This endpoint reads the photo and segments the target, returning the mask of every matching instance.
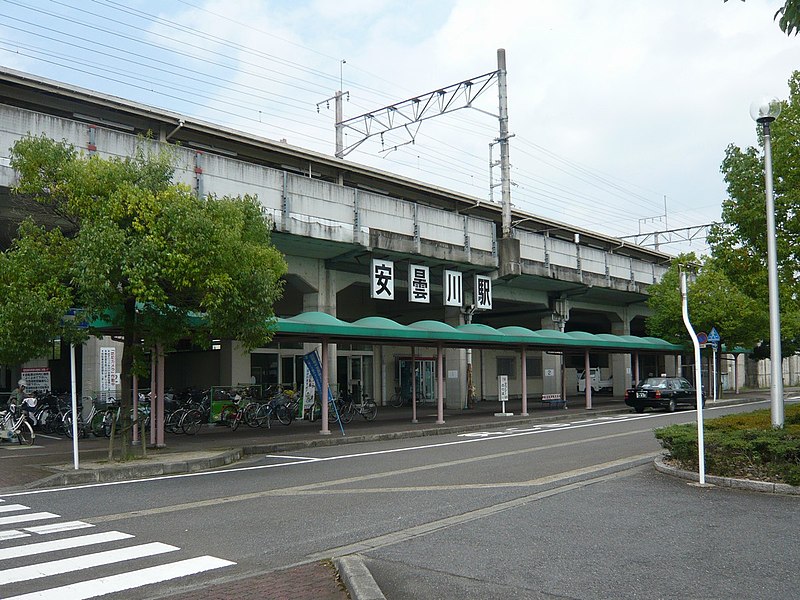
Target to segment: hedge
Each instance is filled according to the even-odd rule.
[[[772,429],[770,410],[764,410],[725,416],[704,421],[705,467],[708,474],[720,476],[751,479],[800,485],[800,405],[792,404],[785,407],[784,429]],[[686,470],[698,470],[697,424],[673,425],[655,430],[655,436],[669,453],[669,457]]]

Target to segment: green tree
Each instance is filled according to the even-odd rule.
[[[680,269],[696,271],[696,275],[687,279],[687,300],[690,319],[696,332],[708,331],[715,326],[724,343],[730,347],[739,345],[750,347],[762,339],[768,327],[768,317],[757,301],[743,293],[717,266],[712,259],[700,260],[691,252],[677,257],[659,283],[650,286],[648,304],[654,313],[647,319],[647,329],[650,334],[675,343],[685,343],[690,339],[682,318],[682,300],[680,290]]]
[[[182,337],[207,342],[213,337],[239,340],[247,349],[262,345],[271,340],[274,302],[280,297],[286,263],[270,241],[271,226],[255,197],[232,198],[198,197],[186,186],[173,184],[174,158],[166,151],[146,153],[141,143],[134,157],[115,159],[79,155],[73,147],[41,136],[19,139],[11,150],[11,165],[19,175],[14,194],[32,199],[50,209],[56,228],[24,222],[15,241],[0,259],[0,281],[15,292],[0,297],[0,338],[4,362],[15,364],[40,356],[55,335],[76,335],[72,325],[61,322],[66,307],[85,309],[87,319],[104,319],[110,327],[88,333],[118,332],[123,338],[122,416],[129,422],[131,400],[131,376],[137,366],[137,349],[159,343],[168,347]],[[123,456],[130,454],[129,423],[123,422]],[[24,332],[24,340],[15,340],[18,331]]]
[[[729,198],[722,203],[722,222],[711,228],[708,240],[716,264],[736,286],[768,311],[768,285],[764,162],[762,149],[753,147],[743,149],[733,144],[728,146],[721,168],[727,187]],[[796,142],[800,137],[800,71],[795,71],[789,79],[790,99],[782,103],[782,114],[771,124],[777,252],[778,262],[782,349],[784,357],[794,354],[800,349],[800,279],[797,275],[797,266],[800,259],[800,148]],[[769,344],[761,344],[757,349],[757,357],[769,356]],[[760,124],[757,128],[759,145],[764,146]],[[768,331],[761,338],[768,339]]]
[[[800,0],[786,0],[783,6],[778,9],[773,18],[778,21],[779,26],[782,31],[788,35],[797,34],[800,30]],[[729,0],[722,0],[726,2]]]

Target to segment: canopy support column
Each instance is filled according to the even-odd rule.
[[[133,415],[139,415],[138,396],[138,376],[134,374],[132,377],[132,399]],[[135,425],[132,429],[131,441],[132,445],[140,445],[139,433],[140,429],[138,425]],[[151,428],[153,420],[151,416]],[[152,412],[152,402],[151,404],[151,414]]]
[[[444,397],[443,399],[444,391],[443,357],[443,348],[440,343],[437,347],[437,419],[436,424],[441,425],[445,423],[443,415]]]
[[[418,423],[417,414],[416,380],[415,351],[415,347],[411,346],[411,373],[412,413],[412,423]]]
[[[157,354],[157,392],[151,400],[151,405],[150,409],[151,415],[151,429],[156,429],[156,447],[161,448],[165,447],[164,417],[165,371],[165,354],[163,344],[156,344]],[[138,414],[134,417],[138,419]]]
[[[157,375],[158,372],[157,365],[158,358],[157,345],[154,345],[151,349],[151,407],[151,414],[153,413],[156,395]],[[155,448],[156,445],[156,429],[151,422],[150,437],[150,445]]]
[[[584,371],[585,393],[585,409],[592,409],[592,393],[591,378],[590,357],[588,348],[584,350]]]
[[[639,352],[637,351],[633,353],[634,359],[634,379],[632,387],[636,387],[641,379],[640,376],[640,371]]]
[[[322,435],[330,435],[328,419],[329,406],[328,405],[329,390],[328,355],[328,338],[323,338],[321,348],[322,377],[321,404],[321,414],[322,428],[319,433]]]
[[[522,401],[521,412],[521,416],[529,416],[527,408],[527,364],[526,349],[524,345],[521,350],[521,376],[522,380],[521,385]]]

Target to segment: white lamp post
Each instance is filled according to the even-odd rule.
[[[776,236],[770,129],[770,123],[776,119],[780,113],[781,107],[778,99],[766,97],[753,102],[750,107],[751,117],[763,126],[765,157],[767,248],[770,336],[771,388],[771,419],[773,428],[782,428],[784,423],[781,339],[779,304],[779,291],[777,261]]]

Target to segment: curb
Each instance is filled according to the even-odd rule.
[[[146,464],[135,464],[135,460],[131,464],[110,466],[98,469],[83,469],[59,472],[28,484],[23,489],[35,489],[51,487],[114,482],[143,478],[199,472],[231,464],[241,459],[244,453],[241,448],[224,451],[214,457],[189,459],[170,462],[166,461]]]
[[[744,479],[706,475],[705,479],[707,483],[721,487],[766,493],[793,495],[800,495],[800,487],[781,483],[766,482]],[[662,473],[690,481],[699,482],[699,474],[692,471],[688,471],[671,466],[665,462],[666,456],[661,456],[656,458],[654,462],[656,470]]]
[[[342,557],[338,557],[334,559],[334,563],[353,600],[387,600],[375,581],[365,563],[362,556],[358,554],[352,554]]]

